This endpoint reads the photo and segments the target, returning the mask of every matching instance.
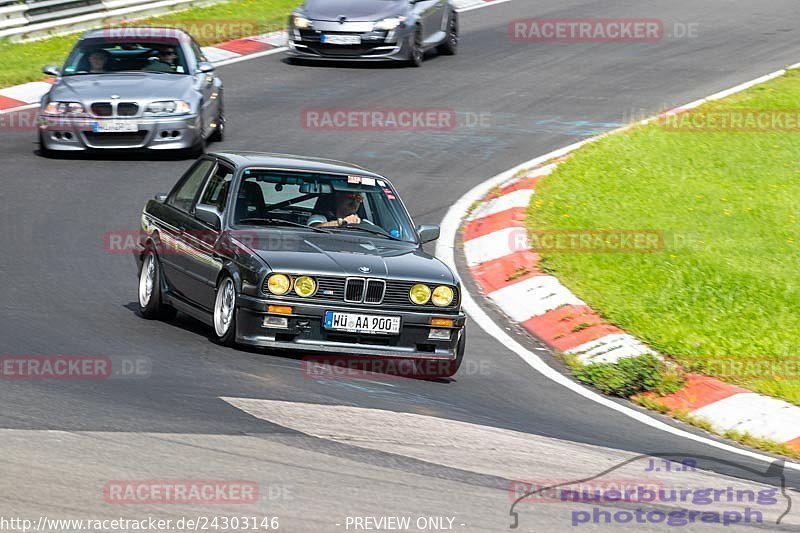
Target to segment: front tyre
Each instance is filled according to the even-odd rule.
[[[447,35],[445,41],[437,47],[438,52],[444,55],[454,55],[457,53],[459,37],[458,36],[458,27],[457,14],[454,10],[450,16],[447,26]]]
[[[408,63],[409,66],[414,67],[421,67],[423,62],[424,56],[422,36],[421,28],[417,27],[411,40]]]
[[[215,339],[218,344],[231,347],[235,345],[236,323],[236,289],[233,279],[229,276],[225,276],[220,282],[218,286],[215,301],[213,317]]]
[[[176,310],[162,302],[161,281],[161,274],[159,261],[153,250],[149,250],[145,253],[139,278],[138,291],[138,312],[141,317],[148,319],[170,319],[175,316]]]

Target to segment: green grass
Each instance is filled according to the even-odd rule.
[[[719,376],[757,391],[800,404],[800,363],[790,375],[779,372],[721,372],[731,362],[800,361],[800,236],[797,232],[800,209],[800,132],[675,132],[655,124],[608,136],[581,149],[540,182],[528,211],[529,226],[538,229],[647,229],[664,231],[665,248],[655,253],[544,253],[543,265],[585,301],[613,322],[688,368]],[[704,106],[701,111],[726,108],[800,110],[800,73],[793,71],[782,77],[727,99]]]
[[[188,30],[199,29],[200,33],[195,35],[199,43],[203,46],[241,37],[282,29],[293,8],[300,4],[300,0],[233,0],[206,7],[193,8],[171,14],[135,21],[135,25],[160,25],[174,27],[182,27]],[[4,87],[21,83],[40,80],[45,77],[40,68],[47,64],[56,64],[60,66],[80,33],[23,43],[14,43],[4,39],[0,41],[0,87]],[[215,22],[219,23],[213,27],[209,24]]]

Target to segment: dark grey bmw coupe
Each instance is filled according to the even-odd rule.
[[[435,361],[436,376],[450,376],[458,370],[465,352],[465,317],[460,308],[460,280],[445,264],[423,251],[422,244],[439,238],[439,226],[414,226],[394,187],[386,178],[356,166],[335,161],[247,152],[209,154],[197,160],[170,192],[147,202],[141,218],[140,249],[137,253],[139,313],[146,318],[165,318],[180,310],[212,326],[214,338],[223,345],[241,344],[352,357],[400,358],[421,366]]]
[[[451,0],[307,0],[289,17],[288,30],[288,55],[293,58],[319,60],[350,60],[365,61],[388,60],[403,61],[413,66],[422,66],[424,52],[434,48],[446,55],[455,55],[458,45],[458,23],[457,14]]]

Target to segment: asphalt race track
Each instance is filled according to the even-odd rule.
[[[765,464],[661,432],[584,399],[539,375],[472,323],[465,366],[452,381],[311,379],[302,373],[300,357],[222,348],[209,341],[210,330],[182,315],[170,323],[143,320],[135,314],[136,280],[132,257],[105,251],[104,233],[136,229],[141,208],[154,193],[168,191],[190,161],[145,156],[48,159],[38,156],[33,132],[0,132],[1,173],[0,355],[99,355],[147,362],[146,375],[104,380],[2,380],[0,387],[0,514],[61,517],[182,515],[188,508],[110,505],[102,499],[103,484],[113,479],[253,479],[282,493],[245,513],[280,515],[285,531],[345,531],[345,516],[390,514],[457,515],[464,531],[500,531],[509,527],[507,481],[515,475],[503,470],[504,458],[537,471],[517,473],[519,479],[554,476],[571,466],[576,474],[591,472],[636,453],[657,453],[705,457],[701,465],[716,473],[759,481]],[[243,149],[320,156],[357,163],[393,179],[416,223],[438,223],[450,205],[476,184],[523,161],[667,107],[685,103],[800,61],[800,13],[794,0],[743,1],[517,0],[461,14],[461,47],[456,57],[429,56],[422,69],[350,65],[292,66],[278,54],[222,67],[228,121],[225,142],[211,145],[208,150]],[[375,409],[435,417],[529,434],[536,444],[528,458],[516,458],[510,434],[503,431],[493,452],[498,468],[459,461],[457,450],[441,448],[448,463],[375,443],[394,422],[391,415]],[[662,18],[669,36],[657,43],[520,43],[509,40],[508,23],[517,18],[589,17]],[[459,123],[453,130],[433,132],[333,132],[304,130],[300,121],[304,108],[454,108]],[[364,415],[346,419],[350,437],[317,431],[309,404],[365,408]],[[298,411],[275,417],[236,406],[235,397],[296,403]],[[523,530],[568,528],[556,505],[522,523]],[[674,23],[696,26],[694,38],[669,38]],[[448,426],[453,449],[472,441]],[[787,483],[800,487],[800,472],[787,470]]]

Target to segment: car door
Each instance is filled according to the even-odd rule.
[[[188,252],[185,234],[186,230],[193,225],[193,212],[195,204],[205,182],[215,165],[214,159],[202,158],[196,162],[184,175],[168,196],[165,202],[169,222],[164,222],[159,235],[161,243],[159,254],[160,261],[169,286],[172,292],[181,297],[187,298],[187,294],[191,291],[192,281],[186,272],[188,263],[186,256]]]
[[[217,278],[222,267],[222,260],[215,251],[217,242],[221,232],[194,216],[187,224],[187,229],[184,234],[186,247],[185,266],[189,280],[186,295],[191,302],[207,310],[213,309]],[[216,210],[220,217],[224,216],[225,202],[234,172],[233,168],[224,162],[218,161],[198,200],[197,205],[207,209]]]
[[[203,73],[196,69],[199,62],[207,62],[207,58],[204,55],[199,45],[192,39],[191,42],[191,48],[195,58],[194,61],[195,76],[197,80],[197,85],[202,95],[202,104],[201,113],[204,129],[203,136],[208,135],[211,130],[211,125],[215,123],[219,115],[219,109],[220,101],[219,94],[221,87],[221,81],[217,76],[215,71]]]

